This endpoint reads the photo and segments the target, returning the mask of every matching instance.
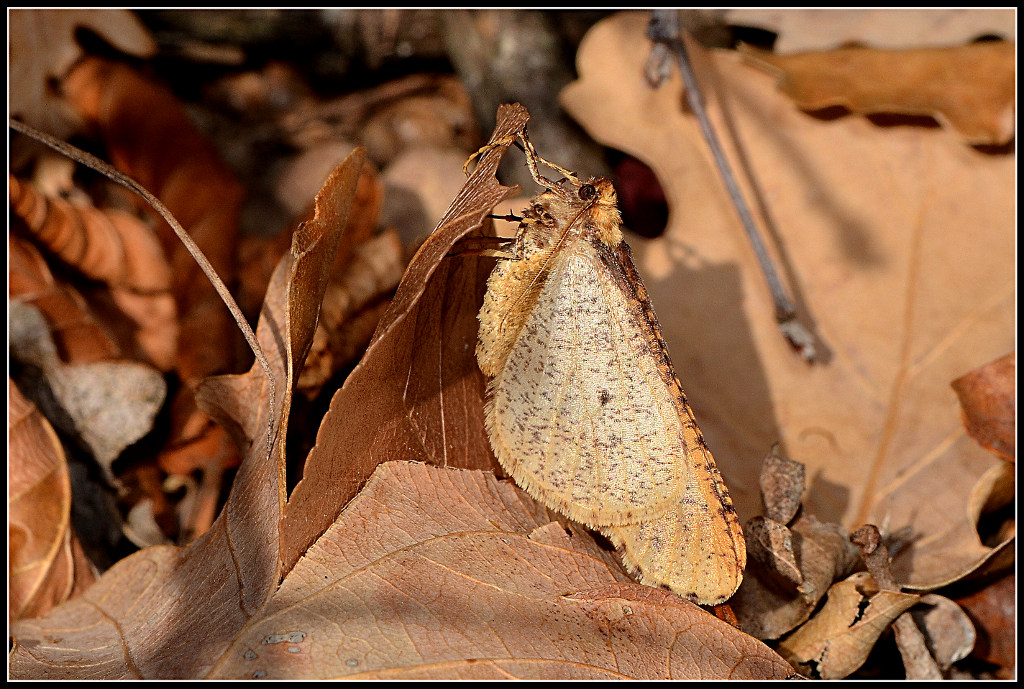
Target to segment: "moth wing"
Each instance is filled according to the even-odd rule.
[[[688,469],[680,414],[648,345],[648,338],[621,288],[588,242],[576,239],[555,254],[552,266],[501,370],[490,382],[486,419],[495,454],[519,485],[539,500],[575,520],[593,526],[624,524],[660,516],[679,500],[686,485]]]
[[[702,439],[694,430],[688,433],[687,444],[690,449],[691,465],[685,493],[676,506],[659,519],[602,530],[621,551],[628,570],[638,574],[641,582],[653,586],[665,586],[676,593],[703,605],[717,605],[729,599],[740,585],[746,561],[745,542],[740,524],[720,474]]]

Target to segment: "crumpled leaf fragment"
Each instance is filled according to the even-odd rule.
[[[824,607],[802,626],[779,643],[778,652],[805,675],[825,679],[840,679],[849,675],[862,665],[879,637],[899,615],[917,603],[920,599],[919,595],[888,591],[878,591],[872,595],[866,594],[865,578],[871,578],[865,573],[859,573],[830,587]]]
[[[975,145],[1004,145],[1013,138],[1015,130],[1015,44],[1007,42],[983,42],[966,46],[895,51],[849,48],[817,53],[778,55],[747,46],[741,49],[751,64],[779,76],[778,87],[802,109],[812,111],[840,105],[858,114],[894,113],[903,115],[930,116],[957,132],[966,142]]]
[[[919,604],[910,609],[910,613],[919,629],[924,633],[928,650],[941,669],[948,670],[954,663],[967,657],[972,652],[977,636],[973,623],[961,607],[949,598],[932,593],[922,595]]]
[[[951,382],[963,408],[964,423],[970,435],[983,446],[1005,459],[1013,461],[1015,457],[1016,423],[1016,354],[1012,353],[979,368]]]

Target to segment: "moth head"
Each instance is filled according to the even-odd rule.
[[[611,181],[602,177],[591,179],[579,186],[576,191],[580,203],[586,205],[589,218],[588,226],[597,234],[598,238],[610,246],[614,247],[622,240],[622,235],[620,230],[621,218],[617,205],[617,194]]]

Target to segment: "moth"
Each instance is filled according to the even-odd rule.
[[[673,367],[654,310],[623,237],[615,189],[608,178],[579,179],[573,172],[540,158],[524,132],[519,133],[533,180],[546,189],[522,212],[515,238],[498,255],[478,317],[480,324],[476,355],[479,368],[489,378],[485,406],[485,426],[496,457],[516,483],[544,505],[605,534],[620,551],[627,569],[646,584],[665,587],[699,604],[714,605],[726,601],[740,585],[746,555],[744,537],[727,489],[697,425]],[[556,183],[539,174],[541,164],[564,176]]]

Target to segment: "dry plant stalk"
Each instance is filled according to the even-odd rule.
[[[724,603],[740,585],[746,552],[742,531],[726,487],[689,408],[662,338],[659,324],[622,234],[615,190],[607,178],[580,180],[574,173],[542,159],[522,131],[521,138],[532,177],[546,189],[524,212],[514,241],[493,252],[503,258],[491,274],[481,311],[477,361],[489,379],[485,416],[488,434],[497,459],[521,487],[545,505],[606,534],[622,551],[625,564],[646,584],[664,586],[700,604]],[[557,184],[539,174],[540,163],[565,176]],[[477,155],[511,142],[508,137],[484,147]]]

